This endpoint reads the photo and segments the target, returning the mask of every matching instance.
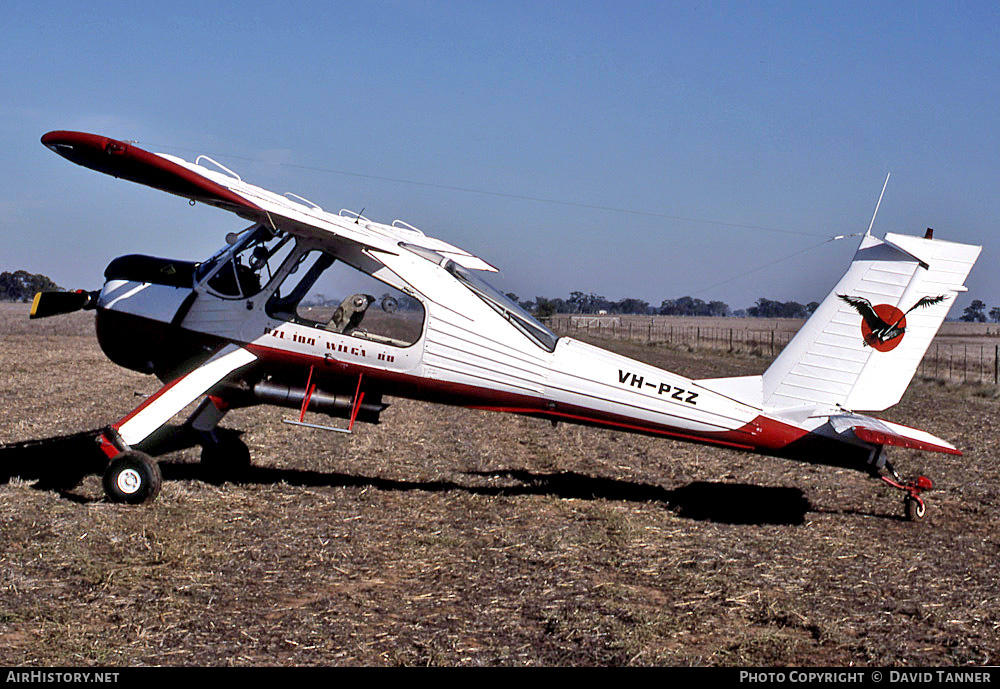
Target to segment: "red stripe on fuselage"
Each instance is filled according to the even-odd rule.
[[[807,431],[761,415],[738,429],[700,433],[667,425],[644,421],[629,416],[560,403],[552,409],[549,400],[542,397],[422,377],[367,365],[258,344],[232,341],[257,355],[267,373],[276,374],[284,367],[286,379],[301,375],[305,381],[308,367],[315,367],[315,379],[327,390],[333,388],[354,389],[359,374],[365,375],[366,385],[381,393],[434,403],[515,413],[588,425],[737,449],[754,450],[769,454],[778,454],[789,445],[810,435]],[[182,379],[182,374],[114,426],[119,427]],[[229,340],[185,330],[185,335],[203,338],[218,348]],[[130,319],[147,320],[142,317],[122,314]],[[197,364],[204,363],[205,359],[197,358]]]
[[[738,449],[771,453],[779,451],[789,444],[809,435],[808,431],[762,416],[739,428],[725,431],[699,433],[662,424],[647,422],[619,414],[598,411],[578,406],[552,402],[544,398],[458,383],[427,378],[371,367],[361,364],[336,360],[254,344],[243,345],[262,361],[295,367],[316,366],[317,373],[332,374],[342,378],[363,374],[368,381],[377,381],[380,392],[425,401],[491,411],[514,413],[645,434]]]
[[[754,450],[754,446],[742,443],[731,442],[708,435],[693,435],[665,429],[660,427],[646,426],[602,419],[596,417],[544,409],[480,406],[473,406],[469,408],[484,410],[546,417],[556,420],[562,420],[634,432],[666,436],[674,439],[705,443],[745,450]]]

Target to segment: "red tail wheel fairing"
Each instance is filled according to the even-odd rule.
[[[115,177],[122,178],[190,199],[219,207],[234,212],[248,211],[261,212],[259,207],[220,185],[167,159],[125,142],[93,134],[69,131],[54,131],[46,134],[40,139],[43,144],[60,155],[75,163]]]

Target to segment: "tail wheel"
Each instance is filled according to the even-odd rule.
[[[906,516],[909,521],[919,521],[923,519],[926,511],[926,507],[922,500],[908,495],[905,499],[905,506]]]
[[[162,478],[158,463],[147,454],[133,450],[128,450],[117,455],[111,462],[103,477],[103,487],[108,500],[115,503],[138,504],[154,501],[160,490]]]

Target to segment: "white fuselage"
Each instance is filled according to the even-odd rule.
[[[283,370],[298,370],[303,385],[311,367],[316,378],[335,388],[351,387],[361,374],[367,384],[389,394],[535,416],[767,452],[780,450],[791,437],[803,437],[809,431],[782,423],[786,431],[778,441],[772,439],[762,410],[681,376],[564,336],[550,350],[514,326],[507,318],[440,265],[404,250],[395,255],[371,252],[399,284],[405,283],[424,308],[422,335],[409,346],[397,346],[364,338],[363,333],[341,334],[315,325],[275,318],[264,308],[272,285],[249,298],[227,298],[214,294],[203,282],[194,286],[197,296],[176,327],[189,334],[204,336],[211,343],[236,343]],[[169,325],[190,293],[190,289],[112,279],[106,283],[97,308]],[[169,377],[185,372],[167,367]]]

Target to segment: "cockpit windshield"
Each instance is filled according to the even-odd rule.
[[[444,268],[470,289],[478,296],[507,319],[510,323],[540,346],[551,352],[555,347],[558,337],[550,330],[538,321],[514,301],[471,271],[450,260],[445,263]]]
[[[289,235],[257,225],[239,233],[227,236],[227,245],[197,267],[196,276],[199,281],[207,280],[207,286],[218,295],[227,298],[247,298],[255,295],[273,279],[278,268],[290,252],[294,245]]]

